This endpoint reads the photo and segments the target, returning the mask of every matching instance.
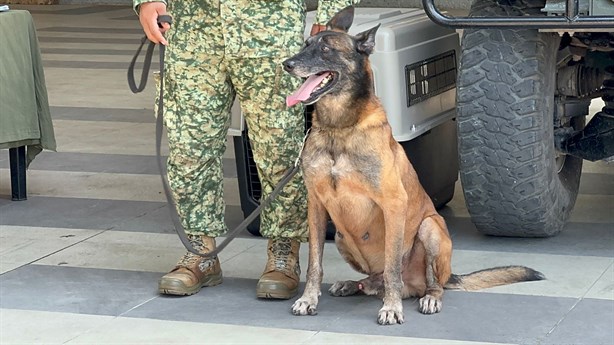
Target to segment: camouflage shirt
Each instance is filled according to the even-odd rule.
[[[219,11],[222,22],[222,28],[224,40],[225,53],[233,56],[254,57],[285,55],[289,52],[296,52],[303,44],[303,34],[305,18],[305,7],[304,0],[219,0]],[[336,13],[343,8],[357,3],[361,0],[319,0],[315,23],[324,24]],[[159,1],[166,3],[166,0],[133,0],[134,9],[138,12],[138,6],[145,2]],[[168,11],[172,14],[172,3]]]

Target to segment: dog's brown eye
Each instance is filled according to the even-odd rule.
[[[329,52],[330,50],[330,48],[328,46],[324,45],[321,46],[321,51],[324,52]]]

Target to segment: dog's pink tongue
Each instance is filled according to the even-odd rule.
[[[307,100],[313,91],[326,77],[329,73],[323,73],[319,75],[312,75],[304,82],[300,88],[286,98],[286,104],[290,107],[295,105],[302,101]]]

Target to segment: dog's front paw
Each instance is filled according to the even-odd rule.
[[[348,296],[353,295],[359,292],[359,283],[355,281],[347,280],[349,281],[338,281],[330,287],[329,292],[332,296]]]
[[[389,325],[400,324],[404,323],[404,316],[401,308],[388,308],[385,306],[381,308],[378,314],[378,323],[381,325]]]
[[[431,295],[427,294],[419,300],[419,309],[421,313],[426,314],[431,314],[440,312],[442,308],[442,300]]]
[[[298,316],[309,315],[316,315],[317,313],[317,301],[315,302],[303,297],[301,297],[301,298],[294,302],[294,303],[291,310],[294,315],[300,315]]]

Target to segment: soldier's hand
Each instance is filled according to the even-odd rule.
[[[322,31],[325,31],[327,26],[318,24],[313,24],[310,33],[310,35],[313,36]]]
[[[156,44],[160,43],[167,46],[167,42],[162,34],[170,28],[170,23],[162,23],[162,27],[159,27],[157,22],[158,16],[167,14],[165,4],[161,2],[146,2],[139,5],[139,20],[148,39]]]

